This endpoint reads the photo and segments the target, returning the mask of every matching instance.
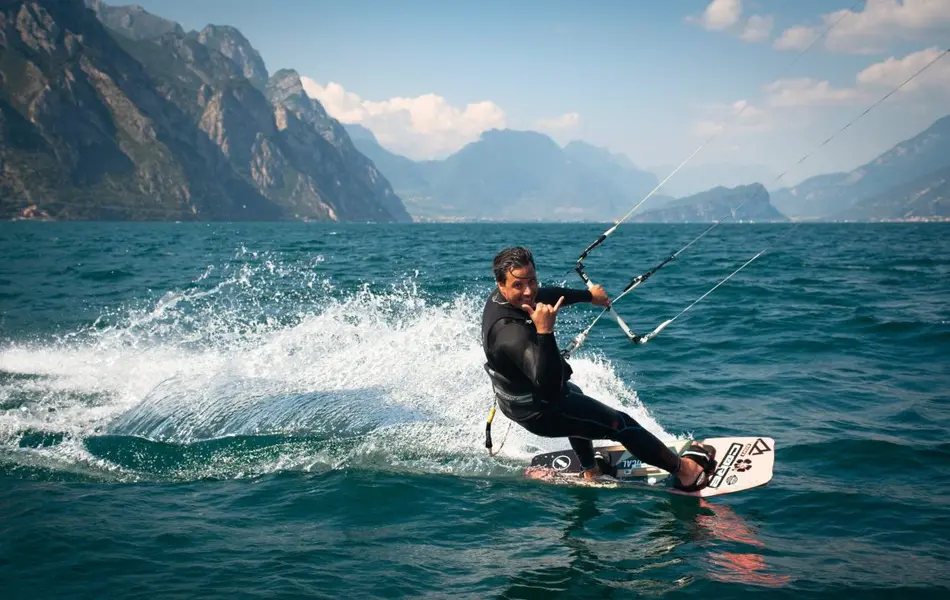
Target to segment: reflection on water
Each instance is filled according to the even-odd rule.
[[[709,551],[708,562],[710,568],[709,577],[717,581],[775,587],[784,586],[790,582],[790,576],[772,573],[763,555],[755,552],[734,552],[718,550],[714,548]],[[712,512],[696,515],[696,524],[713,540],[745,545],[761,551],[766,549],[764,542],[757,538],[755,530],[740,516],[735,513],[727,504],[712,504],[700,499],[699,507]]]
[[[664,494],[633,494],[588,488],[567,488],[537,497],[556,518],[536,528],[540,536],[506,555],[513,569],[507,573],[502,598],[535,598],[549,600],[554,596],[577,598],[603,598],[612,592],[642,596],[659,596],[688,589],[706,593],[709,585],[724,583],[772,589],[790,587],[793,578],[778,571],[768,562],[776,550],[767,546],[768,537],[757,532],[756,520],[739,514],[728,504]]]

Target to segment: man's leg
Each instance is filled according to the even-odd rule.
[[[580,392],[579,388],[574,388],[567,394],[560,412],[565,420],[588,424],[600,431],[599,435],[590,436],[595,439],[609,439],[620,443],[632,454],[643,462],[676,474],[680,465],[680,457],[654,435],[638,423],[635,419],[625,412],[614,409],[599,401]]]
[[[612,408],[582,393],[578,387],[571,384],[570,389],[557,410],[541,413],[535,418],[520,422],[524,427],[537,435],[548,437],[568,437],[581,463],[582,468],[592,468],[595,464],[590,439],[608,439],[619,442],[632,454],[645,463],[658,467],[672,473],[678,473],[681,458],[654,435],[642,427],[630,415]]]
[[[594,468],[596,465],[592,441],[590,438],[585,438],[574,436],[568,438],[571,446],[578,458],[582,469],[586,471]]]

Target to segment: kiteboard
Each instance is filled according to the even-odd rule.
[[[708,497],[739,492],[767,484],[772,479],[775,447],[774,440],[768,437],[723,437],[701,440],[702,444],[713,446],[716,450],[717,469],[708,487],[696,492],[684,492],[673,487],[673,478],[668,471],[643,463],[620,445],[597,447],[593,449],[617,468],[616,477],[602,476],[593,480],[585,480],[579,461],[573,450],[556,451],[535,455],[523,474],[528,478],[554,484],[623,488],[627,487],[656,489],[679,495],[699,497]],[[687,439],[676,439],[666,443],[676,454],[682,454],[692,441]]]

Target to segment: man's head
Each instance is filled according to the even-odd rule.
[[[533,308],[539,284],[537,278],[533,257],[530,251],[523,247],[514,247],[502,250],[495,257],[493,263],[493,269],[497,285],[501,293],[508,302],[519,309],[523,303]]]

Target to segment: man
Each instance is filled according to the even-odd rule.
[[[608,308],[610,300],[601,286],[594,286],[589,290],[539,287],[533,257],[530,251],[522,247],[504,249],[494,258],[493,268],[497,286],[486,302],[482,324],[482,339],[487,361],[486,367],[502,412],[509,418],[534,434],[545,437],[567,437],[578,458],[587,479],[615,472],[607,462],[594,454],[592,439],[608,439],[621,443],[632,454],[645,463],[664,469],[676,476],[675,486],[685,491],[695,491],[707,486],[715,469],[714,450],[695,443],[680,457],[630,416],[583,394],[580,388],[568,381],[573,370],[559,352],[553,331],[557,314],[562,306],[585,301]]]

